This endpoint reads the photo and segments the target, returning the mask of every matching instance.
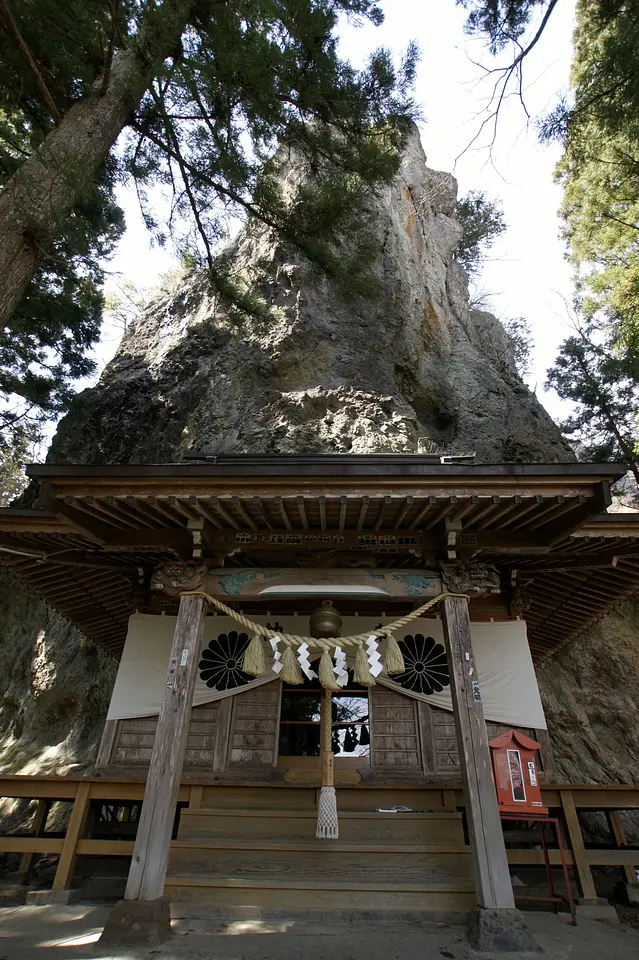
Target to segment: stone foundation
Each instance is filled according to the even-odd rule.
[[[159,945],[171,937],[170,902],[166,896],[152,901],[134,900],[122,900],[117,902],[111,912],[99,941],[100,946],[111,948]]]
[[[468,928],[468,939],[474,949],[480,952],[506,953],[511,952],[542,952],[541,948],[532,935],[522,915],[516,909],[498,908],[484,908],[477,905],[471,916]]]

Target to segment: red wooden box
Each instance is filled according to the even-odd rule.
[[[535,760],[535,752],[540,749],[540,744],[518,731],[512,730],[490,741],[491,755],[499,808],[500,812],[519,814],[548,814],[548,809],[543,807],[538,775]]]

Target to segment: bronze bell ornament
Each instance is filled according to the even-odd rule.
[[[309,627],[311,636],[317,639],[330,638],[337,638],[341,635],[342,620],[338,610],[336,609],[331,600],[323,600],[321,606],[312,613],[309,622]]]

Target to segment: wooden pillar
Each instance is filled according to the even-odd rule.
[[[172,645],[163,701],[160,709],[136,840],[125,895],[126,900],[155,900],[162,897],[163,893],[177,798],[183,766],[191,706],[202,644],[207,604],[203,597],[182,595]]]
[[[320,727],[321,735],[320,744],[321,786],[334,787],[334,757],[332,745],[332,692],[322,687],[320,706]]]
[[[471,644],[471,630],[467,599],[463,597],[450,597],[443,600],[443,625],[450,671],[452,700],[464,790],[467,821],[472,849],[478,903],[480,907],[514,909],[514,901],[491,766],[491,761],[477,672]]]

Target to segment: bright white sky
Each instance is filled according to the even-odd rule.
[[[412,38],[418,41],[422,54],[415,96],[426,118],[420,132],[430,167],[456,173],[461,195],[477,188],[502,201],[509,230],[492,249],[481,286],[490,294],[491,307],[500,318],[523,316],[530,320],[535,340],[534,368],[528,382],[554,417],[561,416],[563,406],[556,396],[543,391],[544,373],[553,360],[559,344],[569,333],[564,302],[571,298],[570,268],[565,261],[557,210],[561,201],[561,190],[553,181],[553,171],[560,154],[558,146],[543,147],[538,144],[534,120],[554,104],[557,93],[567,88],[575,0],[564,0],[557,6],[542,39],[525,64],[525,100],[532,119],[529,123],[516,96],[505,102],[491,159],[485,143],[461,155],[478,130],[491,80],[478,81],[482,71],[472,60],[490,63],[482,45],[463,34],[464,11],[449,0],[427,3],[421,0],[381,0],[387,18],[381,28],[347,26],[341,33],[341,53],[357,65],[378,45],[402,52]],[[134,191],[122,191],[120,199],[127,213],[127,231],[109,268],[139,286],[152,285],[175,264],[169,249],[152,248],[138,212]],[[114,353],[122,333],[108,322],[97,354],[101,368]]]

